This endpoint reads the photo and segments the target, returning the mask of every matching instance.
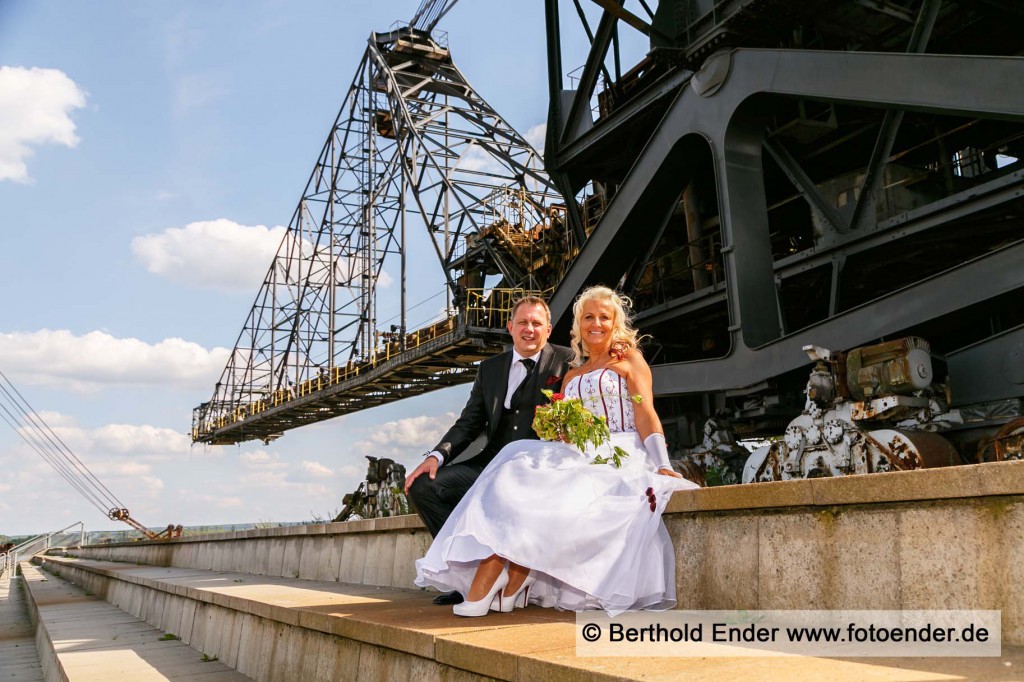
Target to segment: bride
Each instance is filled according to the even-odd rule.
[[[425,557],[416,562],[418,586],[460,591],[467,599],[453,608],[458,616],[484,616],[490,610],[511,611],[528,603],[565,610],[603,609],[611,615],[634,609],[669,609],[675,605],[674,552],[661,516],[672,491],[698,487],[672,470],[660,421],[653,407],[651,370],[637,348],[637,331],[631,327],[626,311],[630,301],[607,287],[592,287],[583,292],[574,304],[571,345],[575,355],[572,370],[562,379],[565,399],[580,398],[588,411],[606,418],[612,435],[609,443],[583,452],[568,443],[522,440],[508,444],[483,471],[434,540]],[[592,464],[597,455],[608,456],[615,445],[630,453],[618,469],[609,464]]]

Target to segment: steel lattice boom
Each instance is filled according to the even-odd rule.
[[[194,410],[193,440],[215,444],[274,438],[286,429],[472,379],[476,362],[499,348],[497,335],[514,288],[540,290],[551,286],[565,269],[564,253],[575,248],[537,152],[473,89],[453,61],[444,36],[409,26],[385,34],[372,33],[351,85],[212,398]],[[418,330],[407,329],[406,277],[411,257],[422,261],[422,251],[410,253],[414,230],[426,230],[450,300],[447,318]],[[400,277],[399,324],[378,332],[379,287],[386,266]],[[423,3],[421,25],[432,26],[454,3]],[[500,276],[501,292],[483,296],[488,277]]]

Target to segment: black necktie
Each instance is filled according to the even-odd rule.
[[[531,358],[524,358],[519,360],[525,367],[527,372],[525,376],[513,393],[509,403],[511,408],[515,408],[524,391],[528,381],[529,381],[533,370],[537,364],[535,360]]]

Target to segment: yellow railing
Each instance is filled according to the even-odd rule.
[[[375,368],[403,352],[414,350],[429,342],[455,331],[459,322],[458,314],[404,335],[404,349],[400,341],[392,340],[373,350],[370,355],[357,362],[349,362],[344,366],[332,366],[322,369],[318,375],[286,388],[277,389],[269,397],[236,407],[232,411],[216,416],[211,415],[208,421],[208,431],[239,422],[297,398],[304,397],[359,376],[361,372]],[[471,289],[466,292],[464,307],[465,319],[468,326],[501,329],[507,325],[515,302],[529,293],[536,295],[545,295],[551,292],[529,292],[519,289]],[[203,433],[201,426],[193,430],[193,440]]]

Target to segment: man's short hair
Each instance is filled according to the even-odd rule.
[[[548,322],[549,324],[551,321],[551,314],[550,309],[546,301],[541,297],[533,295],[529,295],[519,298],[513,305],[510,314],[509,322],[515,319],[516,312],[522,305],[537,305],[542,307],[546,314]]]

